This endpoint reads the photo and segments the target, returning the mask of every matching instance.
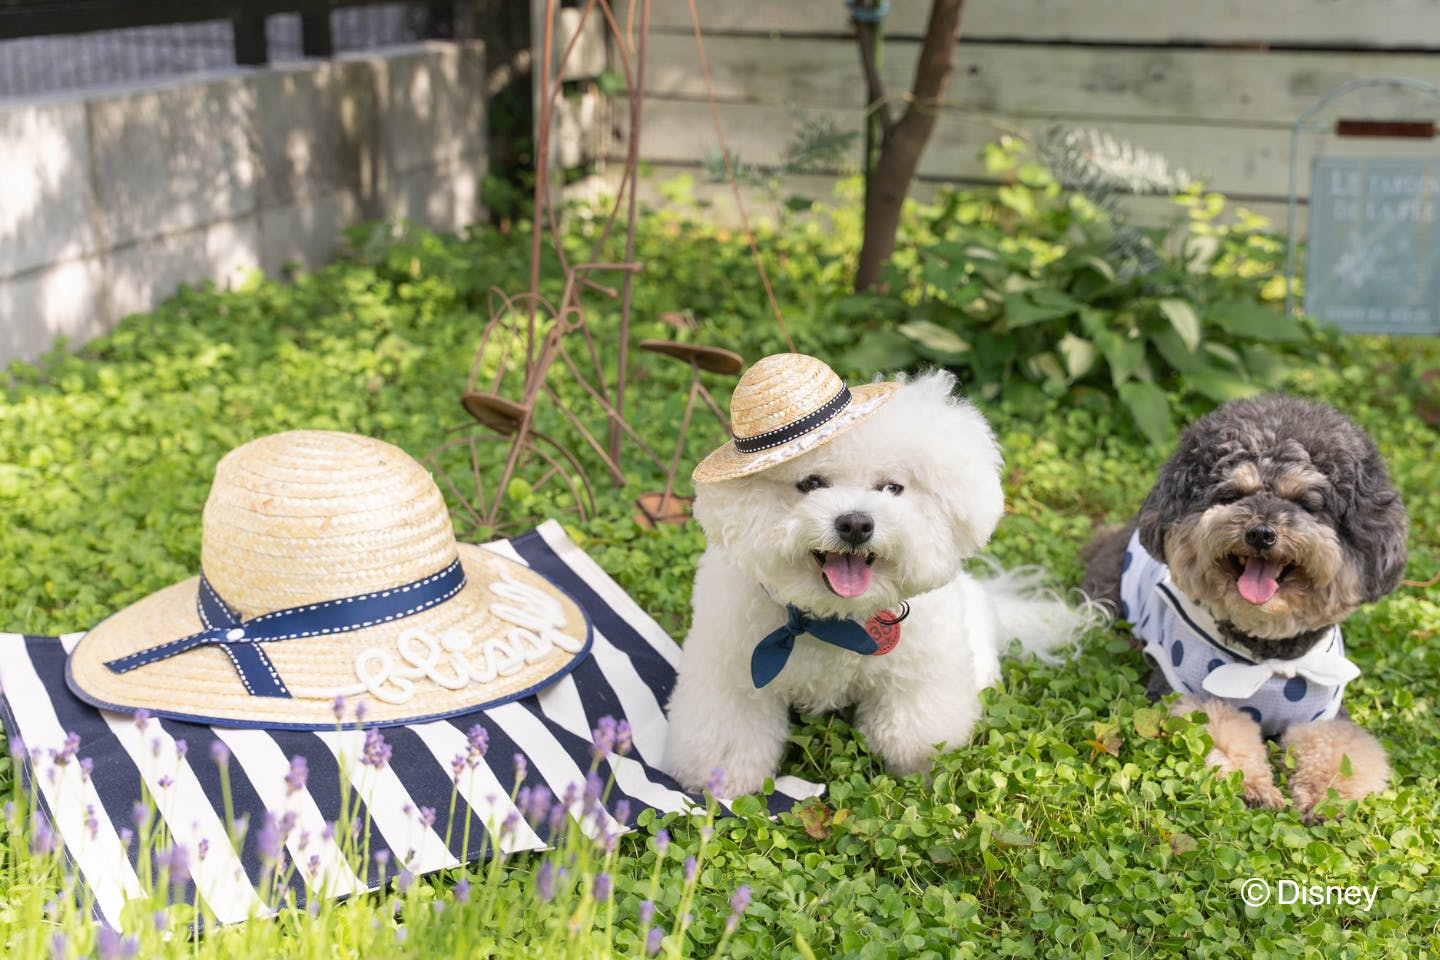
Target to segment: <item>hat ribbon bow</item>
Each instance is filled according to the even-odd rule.
[[[804,632],[824,642],[864,655],[872,655],[878,651],[879,645],[862,624],[852,620],[838,617],[822,618],[813,617],[793,605],[786,605],[787,622],[763,638],[752,653],[751,666],[752,680],[756,688],[764,687],[776,677],[784,667],[793,649],[796,638]]]
[[[385,590],[283,609],[244,620],[219,596],[202,571],[197,594],[197,612],[206,629],[177,640],[166,642],[105,663],[113,672],[122,673],[205,646],[217,646],[229,656],[250,695],[287,698],[291,696],[261,645],[266,643],[344,633],[409,617],[434,607],[456,595],[467,583],[459,557],[441,571],[414,582]]]
[[[1253,663],[1229,663],[1216,668],[1205,677],[1201,685],[1203,689],[1222,698],[1243,699],[1251,697],[1272,677],[1292,678],[1299,675],[1326,687],[1342,686],[1360,675],[1360,668],[1342,654],[1333,650],[1333,643],[1324,649],[1314,648],[1302,657],[1291,659],[1268,659]]]

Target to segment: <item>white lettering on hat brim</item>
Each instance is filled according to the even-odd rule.
[[[354,665],[358,683],[324,688],[289,687],[294,697],[329,699],[367,694],[386,703],[398,705],[412,702],[418,690],[415,681],[425,679],[447,690],[460,690],[472,685],[483,687],[501,677],[514,676],[526,666],[542,661],[557,648],[574,655],[583,649],[584,641],[567,634],[564,608],[555,596],[513,578],[508,567],[498,562],[489,566],[496,579],[488,585],[491,592],[506,601],[489,604],[490,615],[511,625],[502,635],[487,638],[477,643],[472,633],[454,627],[438,637],[424,629],[408,629],[395,638],[400,664],[388,648],[373,646],[358,652]]]

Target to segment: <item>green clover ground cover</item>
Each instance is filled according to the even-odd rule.
[[[584,849],[562,892],[543,897],[554,858],[520,857],[454,875],[397,883],[389,892],[189,939],[183,911],[152,919],[165,885],[125,931],[143,956],[644,956],[651,944],[665,955],[918,957],[1061,956],[1423,956],[1438,951],[1440,664],[1437,591],[1406,587],[1346,624],[1350,652],[1365,672],[1349,689],[1348,708],[1391,749],[1395,786],[1330,822],[1307,828],[1292,813],[1245,810],[1236,785],[1207,770],[1203,729],[1146,706],[1141,658],[1113,635],[1095,632],[1072,663],[1008,662],[972,743],[941,758],[932,782],[888,776],[841,717],[808,717],[796,730],[784,771],[829,782],[824,799],[770,822],[753,799],[713,826],[675,816],[649,819],[611,852]],[[464,239],[377,230],[355,235],[355,256],[287,283],[256,280],[238,291],[189,290],[76,353],[12,368],[0,399],[0,595],[5,598],[0,630],[52,633],[81,629],[121,606],[195,572],[201,510],[215,462],[225,451],[259,434],[300,427],[366,432],[423,455],[464,419],[455,402],[483,325],[485,290],[522,291],[528,275],[528,236],[479,231]],[[1042,563],[1063,587],[1079,582],[1076,553],[1096,522],[1122,520],[1138,504],[1165,452],[1137,431],[1133,408],[1086,383],[981,400],[1006,449],[1009,510],[990,551],[1002,563]],[[1434,344],[1307,333],[1276,375],[1288,388],[1337,403],[1375,434],[1412,513],[1410,579],[1424,580],[1440,569],[1440,443],[1427,371],[1440,365]],[[738,349],[750,360],[782,348],[743,242],[723,231],[655,213],[641,224],[634,338],[675,336],[659,315],[680,310],[699,320],[689,337]],[[855,319],[847,287],[856,216],[847,208],[760,238],[797,346],[849,369],[841,358],[888,321]],[[657,474],[632,455],[624,491],[600,484],[600,516],[571,528],[588,552],[676,637],[684,636],[691,574],[704,542],[696,527],[645,532],[632,521],[634,493],[656,487]],[[9,957],[90,956],[123,956],[131,944],[102,941],[66,898],[58,864],[27,852],[22,820],[14,812],[0,824],[0,938]],[[663,450],[673,435],[687,370],[646,355],[633,360],[630,420]],[[1244,904],[1246,879],[1374,888],[1374,905]],[[939,216],[915,212],[900,263],[918,263]],[[1237,293],[1237,271],[1225,272],[1226,297],[1262,301],[1274,269],[1258,268]],[[1178,421],[1209,402],[1155,375]],[[575,213],[565,236],[572,257],[584,256],[595,223]],[[617,331],[616,305],[597,296],[586,303],[602,338]],[[697,428],[685,456],[693,464],[719,437]],[[1011,217],[997,227],[1015,237],[1044,225]],[[18,790],[9,759],[0,761],[0,793]],[[975,321],[993,333],[997,317],[988,307]]]

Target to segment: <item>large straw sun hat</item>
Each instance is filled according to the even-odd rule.
[[[457,544],[442,496],[428,472],[399,448],[374,439],[338,432],[296,431],[261,437],[230,452],[219,463],[202,518],[201,575],[160,590],[111,616],[80,639],[69,659],[67,680],[78,697],[96,706],[224,725],[306,729],[335,728],[338,697],[349,720],[359,707],[365,724],[391,725],[463,713],[527,695],[570,671],[590,648],[590,625],[578,605],[550,582],[522,565],[473,545]]]
[[[732,439],[700,462],[691,476],[695,483],[719,482],[760,472],[825,444],[845,430],[869,417],[892,396],[899,383],[881,382],[848,387],[826,363],[808,355],[789,353],[768,356],[756,362],[739,380],[731,397]]]

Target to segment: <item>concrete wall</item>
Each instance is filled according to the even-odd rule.
[[[343,227],[365,218],[400,216],[450,231],[477,220],[486,165],[483,48],[478,42],[434,43],[167,83],[88,93],[83,99],[49,99],[0,104],[0,363],[39,357],[62,335],[78,343],[104,332],[125,315],[148,310],[181,284],[211,280],[223,286],[252,269],[274,274],[290,263],[317,267],[333,257]]]

